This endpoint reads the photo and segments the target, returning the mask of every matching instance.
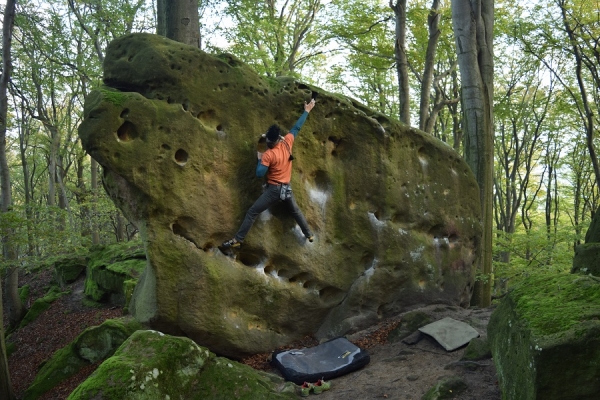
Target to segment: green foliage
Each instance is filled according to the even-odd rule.
[[[301,69],[308,65],[312,65],[318,61],[324,53],[328,40],[327,32],[323,28],[324,24],[322,20],[323,7],[321,0],[302,0],[265,2],[254,0],[236,0],[225,2],[224,14],[235,21],[235,25],[223,30],[222,33],[232,44],[227,50],[248,64],[259,73],[270,77],[289,76],[298,76]]]

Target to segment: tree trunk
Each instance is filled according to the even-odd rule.
[[[159,1],[157,5],[157,20],[160,24],[160,18],[164,7],[164,14],[166,37],[180,42],[200,48],[201,44],[198,5],[198,0],[172,0],[165,3]],[[164,28],[159,24],[158,29],[159,31]]]
[[[10,178],[10,173],[8,167],[6,148],[6,123],[8,110],[7,93],[7,89],[12,70],[11,52],[12,34],[15,12],[15,0],[7,0],[4,13],[2,44],[2,73],[0,77],[0,182],[1,212],[6,212],[11,209],[12,205]],[[8,400],[15,399],[9,374],[5,343],[4,324],[0,322],[0,398]],[[7,262],[16,261],[16,254],[10,243],[5,236],[3,239],[3,252],[5,257],[14,257],[12,258],[6,258]],[[0,321],[3,321],[2,296],[2,286],[0,283]]]
[[[408,74],[408,61],[405,48],[406,36],[406,0],[398,0],[394,6],[393,0],[390,0],[389,5],[395,13],[395,53],[397,76],[399,88],[399,117],[400,121],[407,125],[410,125],[410,92]]]
[[[426,52],[425,65],[422,82],[421,89],[419,129],[431,133],[433,126],[433,122],[428,123],[430,116],[429,112],[431,91],[434,71],[434,64],[437,45],[440,34],[439,26],[440,14],[439,15],[440,0],[433,0],[428,19],[429,40]],[[435,120],[435,116],[431,115],[431,120]],[[439,112],[439,110],[433,110],[432,115],[435,111]]]
[[[91,187],[93,199],[92,200],[92,221],[96,220],[97,207],[96,206],[97,201],[98,185],[98,164],[95,159],[91,158]],[[93,223],[92,226],[92,244],[95,245],[100,244],[100,237],[97,224]]]
[[[474,173],[480,189],[480,199],[482,211],[482,222],[483,230],[479,271],[483,279],[476,282],[475,291],[471,303],[483,307],[490,306],[491,300],[493,209],[493,143],[494,139],[493,112],[493,23],[494,7],[493,0],[452,0],[452,17],[457,49],[458,61],[462,84],[462,97],[465,146],[464,148],[466,161]]]
[[[157,34],[163,36],[167,36],[166,13],[167,4],[167,0],[157,0],[156,19],[157,17]]]

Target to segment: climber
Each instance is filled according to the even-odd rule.
[[[222,243],[220,249],[236,249],[240,247],[258,215],[277,202],[282,201],[286,204],[303,233],[309,242],[313,242],[314,236],[309,229],[307,221],[297,205],[290,186],[293,159],[292,150],[295,138],[310,112],[316,104],[313,97],[310,102],[304,104],[304,111],[288,134],[282,136],[282,129],[277,125],[273,125],[268,128],[266,135],[267,150],[263,153],[257,151],[258,162],[256,169],[256,176],[261,177],[266,175],[267,181],[266,188],[262,194],[249,209],[246,214],[243,222],[233,238]]]

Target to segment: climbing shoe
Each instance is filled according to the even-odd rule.
[[[314,388],[314,385],[310,383],[306,382],[304,382],[300,388],[300,394],[302,397],[306,397],[309,396],[310,392],[310,390]]]
[[[239,249],[241,246],[241,242],[237,241],[234,237],[233,239],[231,239],[222,243],[221,246],[218,246],[222,249]]]
[[[331,383],[325,381],[321,379],[317,381],[313,386],[312,384],[314,394],[320,394],[325,391],[329,390],[331,387]]]
[[[306,238],[307,240],[312,243],[314,240],[314,235],[310,234],[312,235],[306,236]]]

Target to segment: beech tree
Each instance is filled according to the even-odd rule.
[[[493,102],[494,91],[493,82],[494,73],[493,52],[493,34],[494,0],[452,0],[452,16],[462,88],[463,126],[465,134],[464,157],[474,174],[479,185],[482,216],[483,233],[480,245],[482,250],[479,267],[482,279],[476,282],[475,291],[471,303],[485,308],[491,304],[492,245],[493,225],[493,204],[492,200],[493,188],[494,143]]]
[[[201,48],[201,42],[199,16],[198,5],[198,0],[157,0],[157,33],[170,39],[200,48]]]
[[[1,199],[0,212],[7,213],[11,211],[12,205],[12,199],[9,167],[7,160],[6,138],[7,128],[8,102],[8,93],[7,89],[11,74],[12,66],[11,53],[12,35],[15,13],[16,0],[7,0],[4,12],[2,43],[2,73],[0,77],[0,195]],[[0,397],[4,399],[11,400],[15,398],[9,374],[5,343],[4,324],[0,324]],[[4,259],[16,263],[17,261],[17,255],[8,238],[9,232],[3,232],[2,238]],[[0,320],[3,321],[2,290],[2,286],[0,283]],[[9,267],[9,274],[16,274],[16,266]],[[19,300],[18,304],[22,305]]]

